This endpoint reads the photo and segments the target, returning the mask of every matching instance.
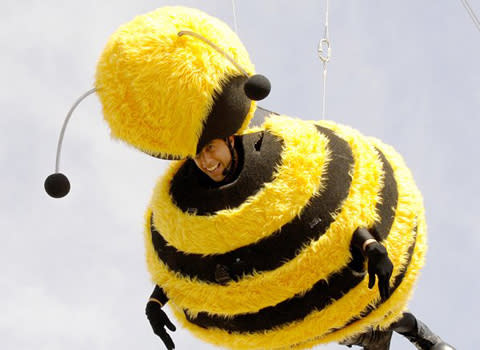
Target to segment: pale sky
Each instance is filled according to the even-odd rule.
[[[145,303],[153,288],[144,263],[143,216],[155,183],[168,164],[110,139],[97,96],[88,97],[77,109],[66,132],[61,169],[70,179],[73,187],[68,197],[57,201],[44,194],[43,181],[54,169],[56,145],[63,119],[76,98],[92,87],[96,62],[110,35],[122,24],[139,15],[165,5],[184,5],[199,8],[233,26],[232,1],[33,1],[3,0],[0,13],[0,101],[3,112],[0,122],[1,197],[0,292],[0,347],[5,350],[162,349],[164,344],[153,333],[144,314]],[[372,1],[343,0],[330,2],[330,36],[332,43],[332,60],[328,67],[327,98],[327,119],[352,126],[393,146],[404,156],[424,196],[429,230],[429,250],[426,263],[410,305],[411,311],[458,349],[474,349],[480,341],[478,324],[480,286],[476,258],[480,253],[478,172],[480,155],[477,135],[480,125],[480,35],[459,0],[428,1]],[[269,77],[273,85],[271,94],[260,106],[303,119],[321,119],[322,104],[322,66],[315,52],[323,33],[325,1],[271,1],[236,0],[239,34],[259,72]],[[172,335],[177,349],[216,349],[180,329]],[[395,334],[391,350],[415,348]],[[480,0],[469,0],[473,8],[480,14]],[[348,349],[331,343],[318,349]]]

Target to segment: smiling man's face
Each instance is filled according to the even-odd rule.
[[[231,152],[225,140],[223,139],[214,139],[207,144],[196,156],[194,159],[195,163],[200,170],[207,175],[214,181],[219,182],[225,179],[226,173],[226,169],[230,168],[232,160]],[[229,140],[233,148],[234,141],[234,137],[230,135]]]

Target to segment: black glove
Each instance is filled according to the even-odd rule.
[[[377,275],[379,280],[378,284],[380,295],[383,301],[389,298],[390,294],[389,282],[393,269],[393,265],[391,261],[388,256],[387,250],[383,245],[378,242],[373,242],[368,244],[365,250],[365,254],[368,259],[368,266],[369,282],[368,286],[371,290],[375,283],[375,276]]]
[[[155,334],[160,337],[168,350],[174,350],[175,346],[170,336],[167,332],[165,328],[166,327],[171,331],[175,331],[176,329],[175,325],[170,321],[167,315],[161,308],[160,304],[154,301],[148,301],[146,308],[146,314],[148,319]]]

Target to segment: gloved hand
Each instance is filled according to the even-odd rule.
[[[368,260],[368,266],[369,282],[368,286],[371,290],[375,283],[376,276],[378,276],[378,286],[380,294],[383,302],[390,296],[389,282],[393,269],[393,265],[391,261],[388,256],[387,250],[383,245],[378,242],[371,242],[365,249],[365,254]]]
[[[166,313],[161,309],[161,305],[154,301],[148,301],[146,308],[146,314],[148,319],[155,334],[160,337],[168,350],[174,350],[175,346],[170,336],[167,332],[165,328],[166,327],[171,331],[175,331],[176,329],[175,325],[170,321]]]

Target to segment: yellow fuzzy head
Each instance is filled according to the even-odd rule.
[[[214,107],[215,98],[221,94],[224,87],[233,78],[242,76],[238,69],[221,54],[203,41],[191,36],[178,36],[179,31],[192,31],[208,39],[228,54],[250,75],[255,72],[247,52],[235,33],[223,22],[198,10],[181,7],[165,7],[135,18],[130,22],[120,27],[110,38],[98,62],[96,74],[96,88],[103,107],[104,117],[110,127],[112,136],[122,140],[146,153],[164,158],[183,158],[197,154],[197,145],[202,134],[208,117]],[[248,102],[243,119],[237,122],[234,132],[240,132],[246,128],[254,112],[255,104]]]

